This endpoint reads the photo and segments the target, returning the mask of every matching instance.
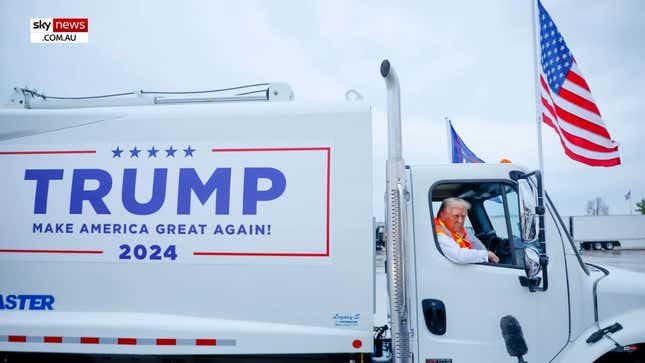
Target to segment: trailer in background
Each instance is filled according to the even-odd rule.
[[[637,249],[640,248],[645,248],[645,215],[606,215],[602,216],[569,216],[569,231],[575,242],[579,244],[581,249],[606,250],[612,250],[616,247]]]

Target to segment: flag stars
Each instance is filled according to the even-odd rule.
[[[139,154],[141,150],[137,149],[136,145],[133,149],[129,150],[130,154],[130,158],[136,157],[137,159],[139,156]]]
[[[195,157],[195,152],[198,150],[189,145],[185,149],[175,148],[172,144],[167,148],[158,148],[154,145],[149,148],[134,146],[130,149],[121,149],[120,145],[110,150],[112,154],[112,158],[125,158],[127,154],[123,154],[125,151],[129,152],[130,159],[135,158],[144,158],[145,154],[141,154],[141,152],[147,152],[147,158],[162,158],[163,153],[165,150],[165,158],[176,158],[176,152],[183,150],[185,158],[191,157],[191,158]]]
[[[157,157],[157,152],[160,151],[153,146],[152,147],[152,148],[147,150],[148,154],[149,154],[148,157]]]
[[[193,152],[197,150],[193,149],[192,149],[190,145],[189,145],[187,149],[183,149],[183,150],[185,153],[185,157],[189,157],[187,156],[193,157]]]
[[[116,148],[117,149],[111,150],[113,154],[113,158],[121,158],[121,153],[125,150],[121,150],[118,145]]]

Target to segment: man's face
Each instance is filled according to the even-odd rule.
[[[456,206],[448,207],[443,210],[439,217],[448,228],[453,232],[459,232],[463,229],[466,216],[466,209],[462,207]]]

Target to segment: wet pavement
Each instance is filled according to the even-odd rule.
[[[591,250],[587,251],[582,251],[581,256],[582,254],[583,261],[594,264],[612,266],[641,272],[645,272],[645,250],[621,249],[617,249],[610,251],[595,251]]]

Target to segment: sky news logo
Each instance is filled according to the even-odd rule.
[[[88,28],[89,30],[88,18],[30,18],[30,30],[31,28],[30,39],[31,43],[88,43]]]

